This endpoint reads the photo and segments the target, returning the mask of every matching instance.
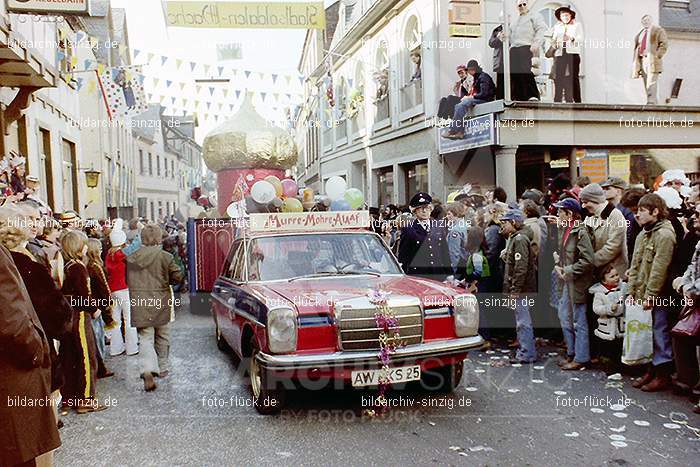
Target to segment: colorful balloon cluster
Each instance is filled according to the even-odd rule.
[[[301,201],[295,197],[298,195],[299,189],[297,183],[291,179],[280,180],[277,176],[270,175],[254,183],[251,189],[251,198],[257,203],[263,205],[267,205],[271,203],[283,212],[302,212],[304,209]]]
[[[361,208],[364,204],[364,195],[358,188],[348,188],[345,179],[339,176],[333,176],[326,181],[326,193],[330,201],[330,209],[333,211],[342,211],[355,210]]]

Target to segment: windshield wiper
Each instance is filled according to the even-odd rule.
[[[380,278],[381,274],[376,272],[370,271],[346,271],[344,272],[339,272],[336,274],[341,275],[370,275],[375,276]]]
[[[291,282],[300,279],[312,278],[317,277],[322,277],[332,275],[340,275],[340,273],[336,272],[323,272],[319,273],[315,273],[298,276],[288,279],[288,282]]]

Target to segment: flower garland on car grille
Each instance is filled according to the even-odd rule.
[[[388,304],[387,298],[390,293],[380,290],[370,290],[368,293],[369,300],[376,308],[375,316],[375,321],[379,330],[379,342],[380,350],[378,356],[382,364],[379,379],[379,394],[376,400],[375,408],[365,411],[370,416],[375,416],[379,414],[384,414],[388,409],[385,394],[390,385],[390,381],[389,377],[390,373],[391,354],[395,351],[397,347],[401,346],[399,330],[399,321],[391,309]]]

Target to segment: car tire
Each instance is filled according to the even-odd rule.
[[[250,384],[250,388],[254,401],[254,405],[258,413],[265,415],[273,415],[279,413],[285,405],[286,399],[286,390],[280,382],[276,382],[267,371],[258,364],[257,357],[259,350],[255,347],[250,358],[249,370]]]
[[[458,362],[460,363],[451,364],[440,367],[434,368],[423,374],[421,381],[424,388],[431,392],[450,393],[454,391],[457,388],[461,381],[463,373],[463,362]]]

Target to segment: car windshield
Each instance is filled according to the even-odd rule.
[[[401,274],[402,272],[392,255],[385,245],[377,236],[367,233],[335,233],[331,234],[312,234],[265,237],[251,240],[249,251],[249,280],[281,280],[298,278],[308,276],[366,274]]]

